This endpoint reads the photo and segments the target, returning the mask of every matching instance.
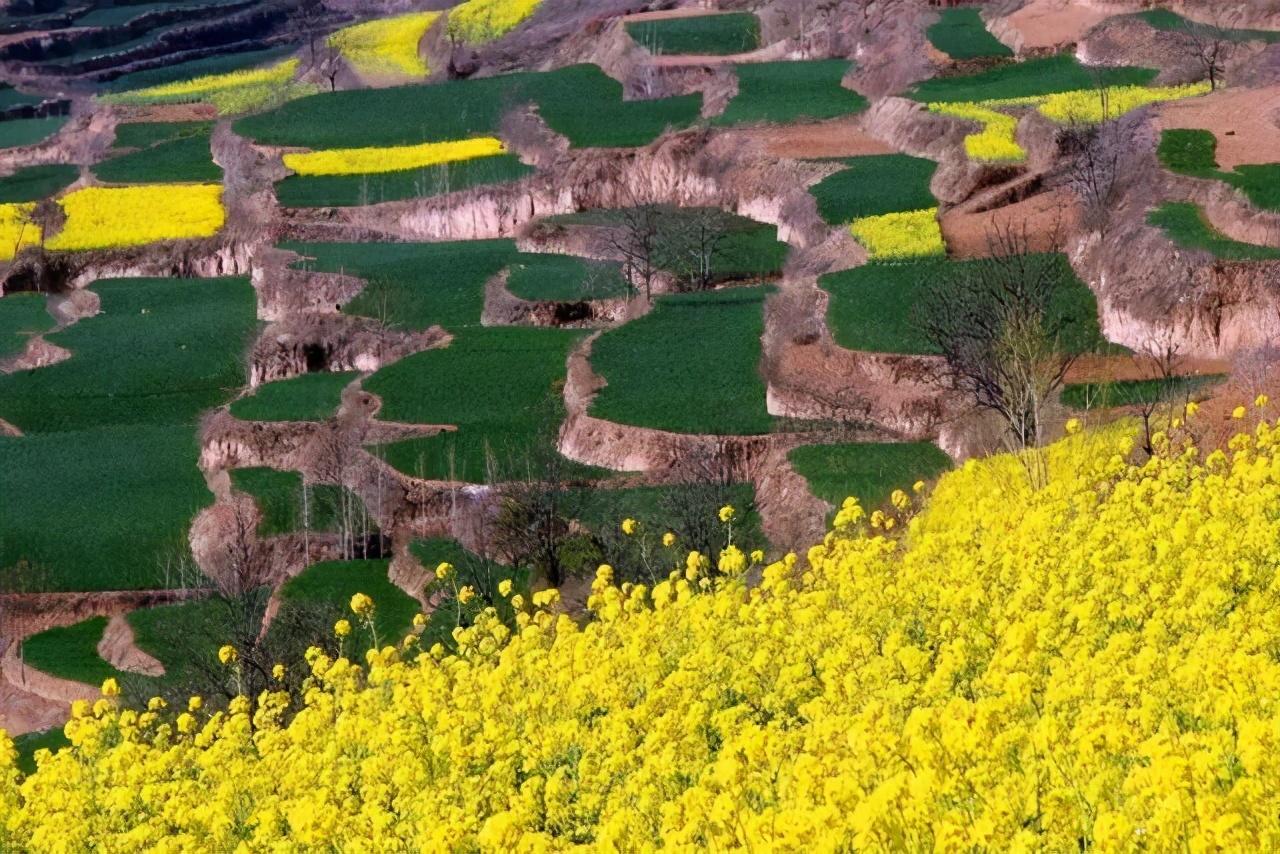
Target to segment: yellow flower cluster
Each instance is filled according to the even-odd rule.
[[[501,140],[493,137],[480,137],[471,139],[403,146],[332,149],[301,153],[288,153],[283,156],[284,165],[299,175],[333,175],[382,173],[408,170],[502,154],[507,150]]]
[[[850,226],[851,233],[868,251],[872,260],[892,260],[945,254],[945,245],[937,219],[937,207],[918,211],[893,213],[856,219]]]
[[[530,16],[541,4],[543,0],[466,0],[448,11],[448,26],[450,35],[463,41],[475,44],[491,41],[508,33]]]
[[[39,244],[42,229],[29,218],[35,207],[35,203],[0,203],[0,262],[12,259],[22,247]]]
[[[155,184],[151,185],[104,188],[92,187],[76,190],[58,200],[67,217],[61,231],[45,242],[48,249],[55,250],[83,250],[126,247],[168,240],[210,237],[223,227],[226,214],[221,202],[222,187],[217,184]]]
[[[227,73],[201,76],[190,80],[164,84],[107,96],[103,100],[109,103],[138,104],[205,102],[213,103],[221,114],[236,114],[280,103],[290,98],[316,91],[316,87],[292,83],[300,64],[298,59],[290,59],[265,68],[241,70]]]
[[[758,586],[745,582],[739,555],[726,549],[720,574],[700,555],[653,588],[616,584],[603,566],[590,592],[594,619],[582,624],[557,611],[556,591],[539,591],[508,626],[491,609],[454,633],[457,652],[370,650],[367,668],[312,648],[300,697],[274,691],[232,701],[226,711],[121,710],[115,697],[77,703],[66,731],[74,747],[37,755],[39,771],[21,780],[9,740],[0,736],[0,849],[30,851],[381,851],[618,849],[937,851],[1274,851],[1280,828],[1280,428],[1264,420],[1224,449],[1202,455],[1184,435],[1157,435],[1150,460],[1135,458],[1131,425],[1075,433],[1029,460],[1006,456],[970,463],[943,477],[920,509],[905,492],[892,500],[897,527],[875,527],[852,499],[803,569],[794,555],[763,568]]]
[[[1114,118],[1144,105],[1207,94],[1210,90],[1209,83],[1205,82],[1181,86],[1165,87],[1125,86],[1105,88],[1105,93],[1095,89],[1078,90],[1044,96],[1033,96],[972,102],[929,103],[927,108],[932,112],[976,122],[982,126],[982,130],[965,138],[966,153],[971,159],[984,162],[1024,162],[1028,154],[1016,140],[1017,119],[999,109],[1014,107],[1036,107],[1041,114],[1058,123],[1098,123],[1109,117]]]
[[[329,37],[329,44],[338,49],[350,65],[359,73],[371,75],[404,75],[418,77],[425,76],[430,72],[427,64],[419,54],[419,43],[429,28],[440,16],[440,12],[417,12],[363,22],[339,30]]]

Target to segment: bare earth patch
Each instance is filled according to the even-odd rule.
[[[842,118],[812,124],[735,129],[722,132],[724,137],[739,140],[770,157],[793,159],[851,157],[894,153],[893,147],[865,133],[854,118]]]
[[[1158,130],[1181,128],[1210,130],[1217,138],[1217,161],[1223,169],[1234,169],[1237,165],[1280,162],[1280,85],[1258,89],[1233,89],[1221,90],[1202,97],[1167,103],[1158,107],[1155,122]]]
[[[1033,0],[1008,16],[992,22],[991,29],[997,36],[1020,52],[1051,50],[1078,42],[1091,28],[1120,11],[1113,7],[1097,7],[1084,0]]]
[[[990,251],[988,236],[993,230],[1012,226],[1020,229],[1025,226],[1032,251],[1051,251],[1055,232],[1064,235],[1070,231],[1076,215],[1074,206],[1065,192],[1045,192],[1003,207],[981,212],[971,212],[963,207],[954,208],[940,215],[940,225],[950,253],[953,257],[965,258],[986,257]]]

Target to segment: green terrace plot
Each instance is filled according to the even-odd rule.
[[[431,437],[394,443],[383,448],[388,462],[399,470],[420,477],[484,482],[491,454],[499,464],[528,458],[531,452],[552,442],[562,417],[561,387],[565,374],[567,354],[582,333],[541,328],[473,328],[458,336],[448,348],[418,352],[384,368],[367,379],[362,387],[382,398],[381,418],[389,421],[457,425],[458,430]]]
[[[467,189],[477,186],[512,182],[533,174],[535,170],[521,162],[516,155],[497,155],[424,168],[386,173],[314,176],[290,175],[276,186],[277,200],[286,207],[303,207],[354,206],[435,196]]]
[[[593,345],[592,366],[608,382],[592,403],[591,414],[620,423],[685,433],[735,435],[768,433],[773,423],[766,410],[765,386],[759,371],[765,286],[659,297],[650,314],[603,334]]]
[[[1065,385],[1060,397],[1064,404],[1076,409],[1092,409],[1119,406],[1135,406],[1184,397],[1195,397],[1207,387],[1226,380],[1225,374],[1179,376],[1166,379],[1130,380],[1101,383],[1079,383]]]
[[[25,664],[49,674],[98,687],[105,679],[122,676],[120,672],[100,657],[96,650],[109,620],[105,617],[95,617],[72,625],[52,628],[29,637],[23,642],[22,651]]]
[[[901,154],[886,154],[843,159],[846,168],[824,179],[809,190],[818,202],[819,211],[825,221],[833,225],[845,225],[859,218],[897,212],[917,211],[935,207],[937,202],[930,190],[930,183],[937,167],[934,161]]]
[[[792,450],[788,457],[794,469],[807,480],[813,494],[837,507],[848,497],[856,497],[864,508],[874,508],[886,503],[895,488],[910,492],[913,482],[935,478],[953,465],[951,459],[934,444],[927,442],[910,443],[850,443],[804,446]]]
[[[79,167],[67,164],[53,164],[55,165],[34,166],[19,170],[11,175],[0,179],[0,204],[7,203],[39,201],[54,195],[73,183],[79,177]]]
[[[0,111],[15,107],[39,104],[43,100],[40,96],[32,95],[22,92],[8,84],[0,83]]]
[[[32,145],[46,139],[59,131],[66,123],[68,119],[64,115],[56,117],[0,120],[0,149],[5,148]]]
[[[914,262],[873,263],[849,270],[826,275],[819,281],[830,296],[827,317],[835,341],[841,346],[853,350],[905,354],[933,354],[937,351],[916,326],[912,317],[913,306],[920,300],[930,281],[966,273],[965,267],[990,263],[983,260],[954,261],[943,259],[923,259]],[[1075,276],[1064,255],[1056,258],[1062,281],[1050,310],[1068,323],[1064,343],[1070,352],[1086,352],[1108,347],[1098,327],[1096,301],[1091,291]]]
[[[736,65],[738,92],[714,123],[720,125],[730,125],[754,123],[791,123],[820,120],[859,113],[866,109],[868,102],[863,96],[842,86],[840,81],[853,64],[845,60],[828,60],[768,62]]]
[[[326,272],[340,272],[364,278],[367,282],[365,289],[342,309],[344,313],[381,319],[401,328],[422,330],[438,324],[452,331],[466,326],[479,325],[483,307],[485,282],[519,257],[513,240],[478,240],[461,242],[384,244],[374,243],[337,244],[287,243],[280,247],[298,253],[305,259],[294,265],[302,269]]]
[[[509,291],[519,298],[532,301],[572,301],[625,298],[631,295],[632,289],[624,277],[620,264],[616,262],[597,261],[569,255],[545,254],[522,254],[511,266],[507,286]]]
[[[373,623],[379,646],[397,645],[411,628],[414,615],[421,610],[419,604],[388,579],[389,560],[354,560],[316,563],[281,587],[281,615],[286,616],[288,609],[311,608],[325,612],[324,623],[330,626],[339,619],[346,619],[351,623],[352,633],[345,641],[347,652],[359,655],[374,645],[374,640],[361,620],[355,617],[349,606],[350,598],[358,592],[371,596],[375,604]]]
[[[683,128],[698,120],[702,102],[699,94],[654,100],[623,100],[623,86],[593,65],[578,65],[545,73],[524,72],[486,78],[368,90],[323,93],[294,100],[270,112],[241,119],[234,124],[237,132],[262,144],[300,146],[315,149],[404,145],[451,140],[496,133],[506,113],[524,103],[535,103],[543,120],[555,131],[566,136],[575,147],[630,147],[648,144],[668,128]]]
[[[208,137],[212,130],[212,122],[191,121],[193,122],[134,122],[117,125],[114,143],[114,149],[144,149],[163,143],[191,137]]]
[[[445,538],[431,538],[413,542],[409,548],[413,556],[431,573],[442,563],[449,563],[454,567],[455,575],[446,585],[471,585],[478,595],[468,608],[463,609],[464,621],[470,610],[476,610],[491,604],[497,611],[500,618],[511,624],[514,618],[514,612],[509,603],[509,598],[501,595],[498,586],[503,580],[512,580],[512,595],[520,594],[528,597],[530,590],[530,573],[527,569],[505,566],[479,556],[467,550],[454,540]],[[459,605],[455,599],[441,604],[429,616],[420,641],[421,648],[428,649],[436,642],[452,649],[455,645],[450,632],[458,623]]]
[[[760,24],[755,15],[748,13],[727,13],[690,16],[628,23],[626,27],[631,38],[652,54],[671,55],[694,54],[727,55],[752,51],[760,47]]]
[[[231,470],[230,475],[232,487],[253,497],[262,515],[258,531],[261,536],[271,536],[306,530],[317,532],[337,532],[339,524],[344,488],[330,484],[317,484],[309,485],[304,496],[302,475],[295,471],[280,471],[267,468],[256,467]]]
[[[37,370],[0,377],[0,416],[27,433],[85,429],[128,424],[194,424],[201,411],[224,402],[243,381],[239,357],[255,328],[255,298],[247,279],[107,279],[91,286],[101,299],[101,313],[48,336],[48,340],[73,352],[71,359]]]
[[[1280,163],[1240,165],[1232,171],[1224,171],[1219,168],[1216,158],[1217,139],[1211,131],[1200,129],[1169,129],[1162,133],[1158,151],[1159,160],[1170,171],[1198,178],[1224,181],[1244,193],[1253,205],[1267,210],[1280,211]]]
[[[33,293],[15,293],[0,298],[0,361],[23,352],[31,335],[47,332],[54,324],[52,316],[47,312],[45,295]]]
[[[253,421],[319,421],[333,416],[341,402],[341,393],[359,374],[355,372],[337,373],[311,373],[260,385],[250,395],[238,399],[231,404],[230,411],[237,418]]]
[[[964,7],[941,10],[939,21],[928,27],[927,36],[934,47],[956,60],[1012,57],[1014,52],[989,32],[977,8]]]
[[[101,296],[101,313],[48,337],[74,354],[66,361],[35,370],[0,377],[0,416],[20,427],[25,436],[0,438],[0,495],[22,497],[6,504],[0,519],[0,585],[21,585],[24,566],[32,566],[51,590],[95,590],[149,587],[163,583],[159,565],[186,552],[186,531],[193,514],[212,499],[198,468],[196,421],[203,410],[223,402],[241,382],[240,353],[256,326],[253,290],[245,279],[123,279],[98,281],[92,288]]]
[[[1141,12],[1136,15],[1157,30],[1172,32],[1186,32],[1189,27],[1202,32],[1211,38],[1223,39],[1236,42],[1253,41],[1263,41],[1269,43],[1280,42],[1280,31],[1255,29],[1224,28],[1193,22],[1167,9],[1153,9]]]
[[[661,206],[654,256],[654,265],[679,275],[687,272],[684,268],[692,256],[687,237],[698,223],[697,217],[712,215],[707,226],[724,234],[716,246],[711,261],[712,282],[769,279],[781,273],[790,247],[778,239],[776,227],[728,212],[704,208],[681,208]],[[616,227],[624,225],[626,212],[620,209],[594,209],[571,214],[549,217],[544,221],[554,224]]]
[[[131,152],[117,155],[95,165],[92,170],[99,180],[107,183],[128,184],[170,182],[216,182],[221,180],[223,170],[213,162],[210,146],[210,127],[205,123],[197,123],[203,127],[187,132],[179,132],[171,139],[154,143]]]
[[[935,78],[922,82],[911,90],[910,97],[920,102],[960,102],[1015,98],[1095,88],[1100,84],[1110,86],[1151,84],[1157,74],[1157,70],[1124,66],[1091,68],[1081,65],[1074,56],[1064,54],[1002,65],[974,75]]]
[[[1267,247],[1233,240],[1212,227],[1205,218],[1200,208],[1192,203],[1168,202],[1148,213],[1148,224],[1162,229],[1170,240],[1183,249],[1205,251],[1220,259],[1241,261],[1280,259],[1280,248]]]

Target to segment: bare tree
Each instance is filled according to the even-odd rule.
[[[726,214],[715,208],[693,208],[679,210],[661,220],[657,249],[659,266],[674,271],[682,283],[690,290],[705,290],[712,287],[725,251],[725,244],[729,236]]]
[[[639,203],[621,209],[621,220],[617,227],[609,228],[606,239],[609,248],[622,259],[629,281],[641,285],[647,299],[651,299],[653,282],[659,268],[657,256],[661,234],[661,211],[656,205],[649,203]]]
[[[308,46],[309,68],[319,68],[320,53],[324,40],[327,14],[322,0],[300,0],[289,15],[289,26],[297,40]]]
[[[1054,309],[1055,300],[1067,282],[1058,255],[1030,252],[1030,239],[1025,226],[1004,225],[989,233],[990,258],[964,265],[953,274],[941,276],[927,283],[914,312],[914,323],[944,358],[950,381],[979,407],[997,413],[1007,426],[1009,439],[1016,450],[1037,446],[1041,441],[1045,408],[1060,389],[1075,357],[1067,340],[1073,321]]]
[[[1199,64],[1212,89],[1216,89],[1223,76],[1227,64],[1238,44],[1230,37],[1230,31],[1214,23],[1203,23],[1184,18],[1178,32],[1178,44]]]

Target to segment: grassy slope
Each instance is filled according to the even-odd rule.
[[[255,421],[320,421],[332,416],[340,405],[341,391],[359,374],[355,372],[337,373],[312,373],[261,385],[249,396],[237,399],[230,407],[230,412],[238,418]]]
[[[935,445],[928,442],[911,443],[856,443],[804,446],[791,450],[788,458],[798,473],[805,477],[814,495],[838,507],[846,497],[856,497],[864,507],[874,508],[886,503],[894,489],[909,490],[914,481],[932,479],[951,467],[951,459]]]
[[[479,186],[515,181],[534,173],[534,169],[524,164],[514,155],[500,155],[427,168],[368,175],[305,176],[294,175],[287,177],[276,186],[278,202],[287,207],[352,206],[435,196]]]
[[[649,315],[603,334],[594,344],[591,364],[609,382],[596,397],[591,410],[593,415],[622,423],[686,433],[731,434],[757,434],[769,431],[772,421],[765,408],[765,387],[759,372],[765,288],[756,287],[660,297]]]
[[[1231,172],[1220,170],[1216,158],[1217,139],[1211,131],[1200,129],[1171,129],[1163,131],[1158,148],[1158,156],[1162,164],[1171,171],[1197,178],[1221,180],[1240,190],[1256,207],[1280,212],[1280,164],[1259,164],[1241,165]]]
[[[751,51],[760,47],[760,24],[755,15],[748,13],[728,13],[628,23],[625,27],[633,40],[650,52],[659,55],[699,54],[726,55]]]
[[[764,122],[783,124],[811,120],[820,120],[859,113],[866,109],[868,102],[862,95],[841,86],[841,80],[851,66],[847,60],[792,61],[742,64],[735,66],[739,86],[737,94],[713,124],[728,125]]]
[[[257,467],[231,470],[230,476],[233,489],[252,496],[263,516],[257,530],[262,537],[289,533],[305,529],[304,522],[309,518],[309,529],[314,532],[332,532],[338,530],[341,487],[327,484],[315,484],[310,487],[304,515],[301,475],[295,471],[280,471],[267,468]]]
[[[223,53],[197,60],[126,74],[111,81],[105,85],[105,91],[120,92],[160,85],[207,75],[221,74],[247,68],[266,65],[285,57],[297,49],[294,44],[266,49],[227,54]]]
[[[627,297],[633,291],[622,274],[621,265],[615,262],[594,261],[569,255],[541,254],[523,254],[511,265],[507,289],[516,296],[526,300],[571,301]]]
[[[75,181],[79,175],[79,167],[67,164],[53,164],[55,165],[34,166],[19,170],[11,175],[0,179],[0,204],[6,203],[38,201],[54,195]]]
[[[121,676],[120,672],[101,658],[97,652],[97,645],[102,637],[108,621],[106,617],[95,617],[69,626],[53,628],[27,638],[22,645],[25,663],[41,671],[63,678],[98,686],[106,679]]]
[[[939,21],[927,28],[927,36],[934,47],[957,60],[1013,57],[1013,51],[993,36],[987,29],[976,7],[941,9]]]
[[[371,647],[374,640],[351,611],[348,603],[354,594],[363,593],[371,597],[375,604],[374,622],[380,645],[395,644],[411,629],[413,616],[420,611],[419,603],[388,580],[389,560],[356,560],[317,563],[286,583],[281,590],[282,609],[304,605],[321,608],[331,612],[332,620],[348,619],[354,629],[346,641],[347,649],[360,652]]]
[[[49,137],[61,129],[68,119],[64,116],[44,118],[18,119],[0,121],[0,149],[5,148],[32,145]]]
[[[935,350],[914,326],[910,310],[929,281],[958,272],[961,266],[982,262],[930,259],[916,262],[873,264],[824,276],[820,283],[831,296],[828,308],[828,321],[837,344],[850,349],[890,353],[929,354]],[[1054,308],[1057,313],[1072,320],[1072,329],[1067,339],[1070,349],[1082,352],[1102,348],[1105,344],[1098,327],[1096,300],[1087,287],[1075,277],[1064,257],[1060,259],[1064,281]]]
[[[1168,202],[1148,213],[1148,223],[1163,229],[1167,237],[1176,244],[1185,249],[1205,251],[1220,259],[1241,261],[1248,260],[1270,260],[1280,258],[1280,249],[1235,241],[1214,229],[1205,219],[1199,207],[1192,203]]]
[[[1000,66],[974,75],[931,79],[917,85],[908,95],[915,100],[925,102],[954,102],[1012,98],[1094,88],[1100,80],[1107,85],[1147,85],[1156,77],[1156,70],[1130,67],[1105,68],[1096,70],[1084,67],[1073,56],[1064,54],[1040,59],[1030,59]]]
[[[455,139],[496,132],[502,117],[512,106],[533,101],[547,124],[579,147],[645,145],[670,126],[683,127],[697,120],[702,102],[699,94],[648,101],[622,101],[622,85],[608,77],[595,65],[579,65],[543,73],[520,73],[480,79],[382,89],[324,93],[295,100],[275,110],[237,121],[236,132],[262,143],[323,148],[400,145]]]
[[[223,170],[213,162],[208,133],[179,136],[169,141],[161,142],[139,150],[115,156],[95,165],[92,170],[99,180],[107,183],[128,184],[174,182],[217,182],[221,180]]]
[[[1167,9],[1153,9],[1137,13],[1137,16],[1156,29],[1168,32],[1184,32],[1189,24],[1187,19]],[[1207,26],[1206,31],[1215,31],[1227,40],[1239,42],[1255,40],[1271,43],[1280,42],[1280,31],[1255,29],[1223,28]]]
[[[847,168],[824,179],[809,190],[818,202],[818,208],[825,221],[833,225],[842,225],[858,218],[895,212],[920,210],[936,206],[937,202],[930,190],[930,183],[938,165],[933,161],[901,154],[890,154],[850,158],[844,161]]]
[[[45,332],[53,327],[54,321],[46,308],[45,298],[42,294],[18,292],[0,298],[0,359],[4,359],[22,352],[32,334]]]

